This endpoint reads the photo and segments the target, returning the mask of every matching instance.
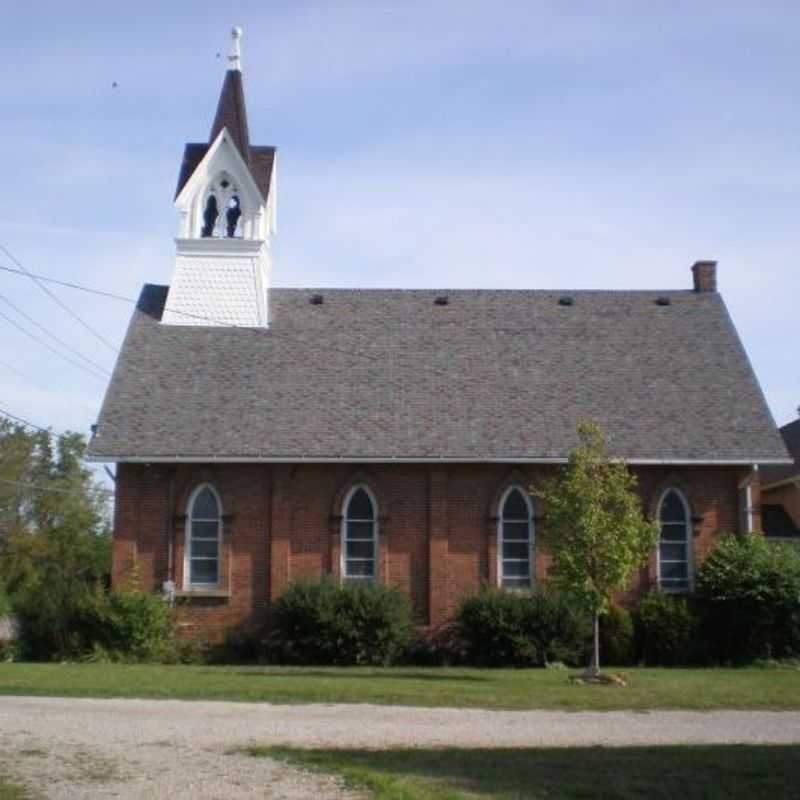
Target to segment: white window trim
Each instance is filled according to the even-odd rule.
[[[342,503],[342,515],[340,533],[340,578],[342,582],[348,580],[370,582],[380,582],[380,537],[379,508],[377,500],[371,489],[365,484],[356,484],[349,489]],[[347,540],[347,524],[350,519],[348,513],[350,502],[355,493],[360,489],[364,490],[372,504],[374,519],[370,520],[352,519],[356,522],[372,522],[373,526],[374,556],[374,571],[372,576],[348,576],[347,571],[346,544]]]
[[[220,587],[221,581],[223,542],[223,506],[219,494],[213,485],[209,483],[202,483],[194,489],[187,504],[187,512],[185,532],[184,562],[183,581],[184,590],[201,589],[216,589]],[[205,489],[209,489],[216,499],[218,511],[218,529],[217,582],[191,582],[192,540],[192,527],[194,504],[200,493]],[[202,521],[214,521],[212,520],[198,520]]]
[[[676,487],[669,487],[662,492],[657,505],[657,519],[659,526],[659,539],[656,548],[657,583],[660,592],[672,594],[691,594],[694,590],[694,561],[693,526],[690,507],[684,493]],[[687,571],[688,589],[666,587],[662,585],[660,548],[661,542],[661,511],[664,500],[670,492],[676,494],[683,506],[686,520],[685,527],[687,554]]]
[[[503,589],[503,524],[504,518],[503,514],[506,501],[511,493],[515,490],[520,492],[525,502],[528,512],[529,573],[528,588],[532,588],[536,581],[535,519],[533,502],[528,492],[520,484],[512,484],[503,493],[498,504],[497,527],[497,566],[496,570],[497,576],[497,586]],[[515,520],[509,519],[508,522],[521,522],[524,520]],[[515,591],[511,587],[507,591]]]

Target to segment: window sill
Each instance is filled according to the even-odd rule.
[[[179,590],[175,592],[175,597],[184,599],[199,598],[208,598],[229,599],[232,593],[228,590],[208,588],[191,588],[193,589]]]

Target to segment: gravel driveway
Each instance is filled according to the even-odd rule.
[[[284,705],[208,702],[4,697],[0,699],[0,772],[42,789],[48,798],[238,798],[268,797],[286,800],[358,798],[333,778],[309,774],[277,762],[228,753],[229,749],[251,743],[338,747],[466,746],[485,747],[724,743],[800,743],[800,712],[581,712],[456,710],[364,705]]]

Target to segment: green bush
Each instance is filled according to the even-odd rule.
[[[612,605],[608,613],[600,618],[600,656],[603,663],[611,665],[629,665],[635,663],[635,647],[634,626],[632,616],[626,609],[616,605]]]
[[[94,642],[107,650],[113,660],[133,662],[169,661],[180,660],[175,654],[177,646],[172,608],[160,596],[141,590],[132,585],[126,589],[109,593],[99,593],[92,607],[86,610],[88,614],[97,614]]]
[[[456,622],[449,621],[436,627],[418,631],[413,638],[404,656],[404,663],[422,666],[456,666],[468,663],[467,648],[459,626]]]
[[[539,588],[532,592],[518,593],[492,589],[485,589],[464,601],[457,614],[457,620],[466,648],[467,658],[472,663],[484,666],[542,666],[555,661],[576,664],[584,660],[589,639],[588,619],[566,595],[544,588]]]
[[[636,635],[640,657],[646,665],[672,666],[688,663],[695,647],[695,638],[697,630],[697,620],[693,612],[684,598],[659,592],[651,592],[642,599],[636,612],[635,619]]]
[[[140,590],[132,584],[121,591],[108,592],[101,585],[78,596],[65,608],[53,608],[50,603],[35,604],[35,598],[27,596],[22,599],[17,609],[19,625],[19,650],[21,657],[28,660],[83,659],[130,662],[172,662],[184,660],[183,647],[176,637],[172,610],[160,596]],[[61,627],[55,631],[47,628],[57,622]]]
[[[703,615],[703,630],[715,660],[721,663],[750,661],[756,659],[785,659],[800,656],[800,551],[793,547],[770,542],[760,535],[726,535],[704,563],[697,575],[696,588]]]
[[[326,578],[321,580],[306,580],[295,583],[280,597],[273,608],[272,627],[268,641],[271,657],[280,661],[307,664],[366,665],[385,665],[397,661],[403,654],[412,639],[413,627],[411,608],[408,599],[396,589],[373,583],[346,583],[341,586]]]

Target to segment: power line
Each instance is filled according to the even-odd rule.
[[[93,377],[104,382],[107,378],[100,374],[78,361],[77,361],[51,346],[51,345],[34,334],[27,330],[11,317],[0,311],[0,318],[4,319],[34,341],[51,351],[51,352],[75,366],[83,370]]]
[[[15,415],[8,411],[0,407],[0,413],[7,417],[16,421],[28,427],[53,435],[52,430],[44,428],[31,422],[30,421]]]
[[[4,367],[18,376],[28,381],[33,385],[41,389],[45,388],[35,379],[18,369],[12,365],[4,361],[0,361],[0,366]]]
[[[125,302],[132,303],[137,302],[133,299],[128,297],[66,281],[9,267],[4,265],[0,265],[0,269],[7,272],[32,278],[36,280],[86,292]]]
[[[80,352],[69,345],[63,342],[54,334],[34,319],[28,314],[14,303],[6,296],[0,293],[0,299],[8,305],[21,316],[43,333],[59,344],[58,345],[103,373],[106,377],[110,377],[110,372],[103,366],[85,356]]]
[[[15,481],[7,479],[0,479],[0,483],[18,486],[32,489],[37,491],[50,492],[85,497],[86,495],[82,492],[66,489],[62,489],[55,487],[47,487],[40,484],[19,481]]]
[[[0,242],[0,250],[25,274],[29,277],[55,302],[68,314],[107,347],[117,354],[119,352],[117,348],[101,334],[97,331],[79,315],[70,308],[56,295],[36,276],[32,273]]]
[[[15,415],[3,408],[0,408],[0,414],[23,425],[47,434],[52,437],[62,436],[64,434],[56,432],[51,429],[47,429],[35,424],[24,418]],[[2,479],[0,483],[4,483],[33,488],[40,491],[48,491],[69,494],[81,494],[52,487],[45,487],[40,485]],[[111,479],[116,483],[116,478],[106,465],[104,469]]]
[[[80,284],[65,281],[42,275],[36,275],[0,265],[0,270],[35,278],[38,281],[60,285],[69,288],[131,304],[135,306],[139,303],[136,299]],[[383,361],[379,357],[360,351],[350,350],[317,341],[312,341],[271,329],[269,333],[272,337],[298,343],[304,346],[312,346],[316,348],[374,362]],[[451,372],[427,365],[423,365],[428,372],[451,381],[461,381],[468,380],[472,383],[481,382],[494,387],[495,383],[490,378],[479,379],[474,376],[468,378],[464,374]],[[218,325],[243,330],[258,330],[248,326],[242,326],[199,314],[171,309],[171,312],[185,317]],[[405,385],[398,379],[392,382],[399,386]],[[400,370],[409,365],[400,363]],[[414,369],[417,365],[411,365]]]

